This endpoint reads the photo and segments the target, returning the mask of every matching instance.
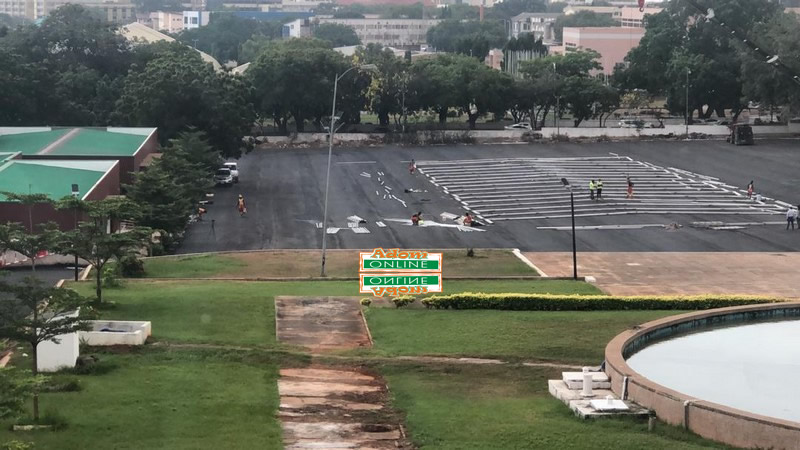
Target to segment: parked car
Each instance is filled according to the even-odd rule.
[[[222,167],[217,170],[214,176],[214,180],[215,184],[219,186],[223,186],[232,187],[234,183],[233,176],[230,169],[226,167]]]
[[[225,162],[223,165],[224,168],[228,168],[231,172],[232,178],[233,176],[234,183],[238,183],[239,181],[239,175],[238,166],[236,162]]]
[[[529,122],[521,122],[514,124],[503,127],[507,130],[525,130],[529,131],[534,130]]]
[[[629,119],[624,119],[626,120],[621,120],[618,124],[620,128],[644,128],[645,126],[645,122],[641,120]]]

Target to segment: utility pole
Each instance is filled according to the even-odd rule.
[[[686,97],[686,111],[685,126],[686,138],[689,139],[689,123],[690,115],[689,117],[690,112],[689,105],[689,76],[691,72],[689,68],[687,68],[686,73],[686,93],[685,91]]]

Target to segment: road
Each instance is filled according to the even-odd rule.
[[[786,232],[782,226],[785,204],[800,204],[800,140],[758,141],[754,147],[736,146],[710,141],[666,141],[410,147],[335,148],[331,176],[328,227],[339,228],[328,235],[328,248],[402,247],[406,248],[513,247],[526,251],[570,251],[569,217],[563,215],[569,194],[559,187],[561,176],[567,176],[576,187],[578,242],[580,251],[698,251],[784,252],[800,248],[800,232]],[[233,188],[216,188],[216,198],[204,221],[191,225],[180,253],[281,248],[320,248],[327,150],[315,149],[256,150],[239,160],[240,183]],[[443,212],[462,215],[469,208],[484,214],[494,223],[470,232],[459,230],[453,222],[439,218]],[[584,183],[596,173],[607,183],[603,203],[590,203]],[[710,221],[733,223],[767,223],[722,230],[692,228],[691,223]],[[770,199],[758,205],[742,197],[748,181],[754,180],[757,191]],[[633,173],[637,198],[628,202],[624,199],[624,176]],[[426,227],[412,227],[406,222],[415,211],[423,211]],[[236,211],[236,196],[245,195],[249,214],[241,218]],[[516,207],[500,200],[527,197],[521,210],[502,210]],[[422,171],[411,175],[406,166],[413,157]],[[557,214],[530,214],[548,210],[547,200],[557,204]],[[622,225],[625,229],[585,229]],[[465,201],[464,190],[478,194]],[[667,224],[679,224],[679,229],[664,229]],[[524,211],[510,221],[511,211]],[[355,215],[367,222],[354,224]]]

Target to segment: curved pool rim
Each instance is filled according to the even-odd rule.
[[[659,319],[622,332],[610,341],[605,350],[605,371],[611,381],[612,391],[622,398],[624,378],[628,377],[626,399],[652,410],[660,420],[675,425],[682,426],[701,436],[733,446],[749,448],[800,449],[800,423],[761,415],[707,401],[681,393],[654,382],[635,371],[627,364],[626,359],[635,349],[641,349],[666,337],[682,334],[688,329],[710,328],[716,325],[743,324],[756,320],[780,317],[785,318],[800,318],[800,302],[775,303],[724,308],[688,313]]]

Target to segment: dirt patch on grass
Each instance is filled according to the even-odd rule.
[[[383,449],[412,448],[404,433],[401,416],[389,407],[389,395],[385,383],[379,376],[370,374],[361,368],[316,366],[302,369],[282,369],[278,385],[280,396],[279,415],[283,432],[284,448],[362,448]]]
[[[362,314],[358,297],[296,297],[283,296],[275,298],[276,320],[276,336],[281,343],[305,347],[314,353],[336,350],[370,347],[371,343]]]

